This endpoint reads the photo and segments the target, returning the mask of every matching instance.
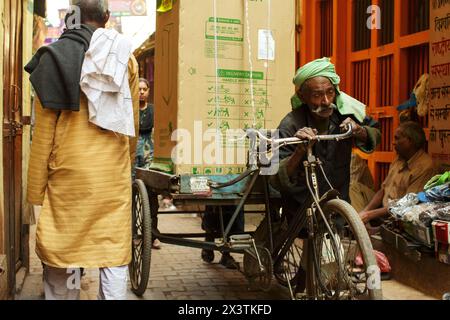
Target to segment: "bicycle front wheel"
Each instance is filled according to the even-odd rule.
[[[327,202],[322,208],[326,221],[326,223],[320,213],[316,211],[316,229],[313,243],[314,249],[313,257],[314,261],[316,297],[327,299],[382,299],[380,275],[370,238],[359,216],[353,207],[345,201],[338,199],[334,199]]]

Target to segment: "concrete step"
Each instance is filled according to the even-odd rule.
[[[436,299],[442,299],[443,295],[450,291],[450,266],[439,262],[436,259],[432,254],[421,253],[418,251],[413,254],[409,252],[405,253],[384,242],[380,237],[372,237],[372,242],[375,249],[384,253],[387,257],[391,266],[391,274],[393,279],[407,287],[412,288],[416,290]]]

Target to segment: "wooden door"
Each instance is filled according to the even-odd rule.
[[[22,111],[22,0],[4,0],[4,15],[3,19],[4,27],[3,86],[4,93],[3,104],[3,166],[4,178],[5,236],[5,251],[8,258],[8,287],[10,296],[14,296],[15,278],[16,272],[21,265],[22,245],[21,241],[22,215]]]

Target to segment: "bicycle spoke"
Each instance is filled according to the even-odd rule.
[[[358,242],[355,237],[353,231],[347,223],[343,226],[339,227],[339,223],[335,223],[340,216],[336,216],[330,215],[327,219],[335,237],[332,237],[326,232],[324,226],[319,226],[316,235],[314,247],[316,253],[317,275],[318,289],[321,294],[328,298],[335,299],[355,299],[367,293],[366,270],[365,261],[362,261],[362,265],[357,265],[356,260],[358,256],[363,260]]]

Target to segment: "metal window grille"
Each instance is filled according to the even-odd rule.
[[[381,30],[379,30],[379,45],[385,45],[394,42],[394,4],[395,4],[393,0],[380,0],[379,4],[381,11]]]
[[[333,0],[321,0],[320,3],[320,8],[321,30],[321,57],[331,57],[333,54]]]
[[[368,18],[367,9],[371,4],[371,0],[354,0],[353,3],[353,51],[357,51],[362,50],[369,49],[371,45],[371,30],[367,26],[367,20]]]
[[[407,29],[408,34],[416,33],[422,31],[429,29],[430,11],[430,0],[409,0],[406,1],[408,8],[407,10],[408,14],[408,31]]]
[[[379,84],[378,101],[378,107],[392,106],[393,102],[393,55],[388,56],[382,57],[378,59],[378,80]]]
[[[370,96],[370,60],[364,60],[362,61],[358,61],[353,63],[353,73],[352,75],[353,91],[352,93],[355,98],[369,106]]]
[[[405,99],[409,98],[409,97],[415,86],[420,77],[425,73],[429,73],[429,44],[424,44],[417,46],[411,47],[407,49],[407,56],[408,74],[406,75],[407,87],[407,92],[405,92]],[[428,116],[423,117],[419,117],[418,120],[422,127],[427,128],[428,126]]]
[[[394,125],[393,118],[391,117],[387,117],[385,118],[381,118],[378,120],[380,124],[380,131],[382,132],[381,141],[378,152],[379,151],[386,152],[393,152],[393,137]]]

